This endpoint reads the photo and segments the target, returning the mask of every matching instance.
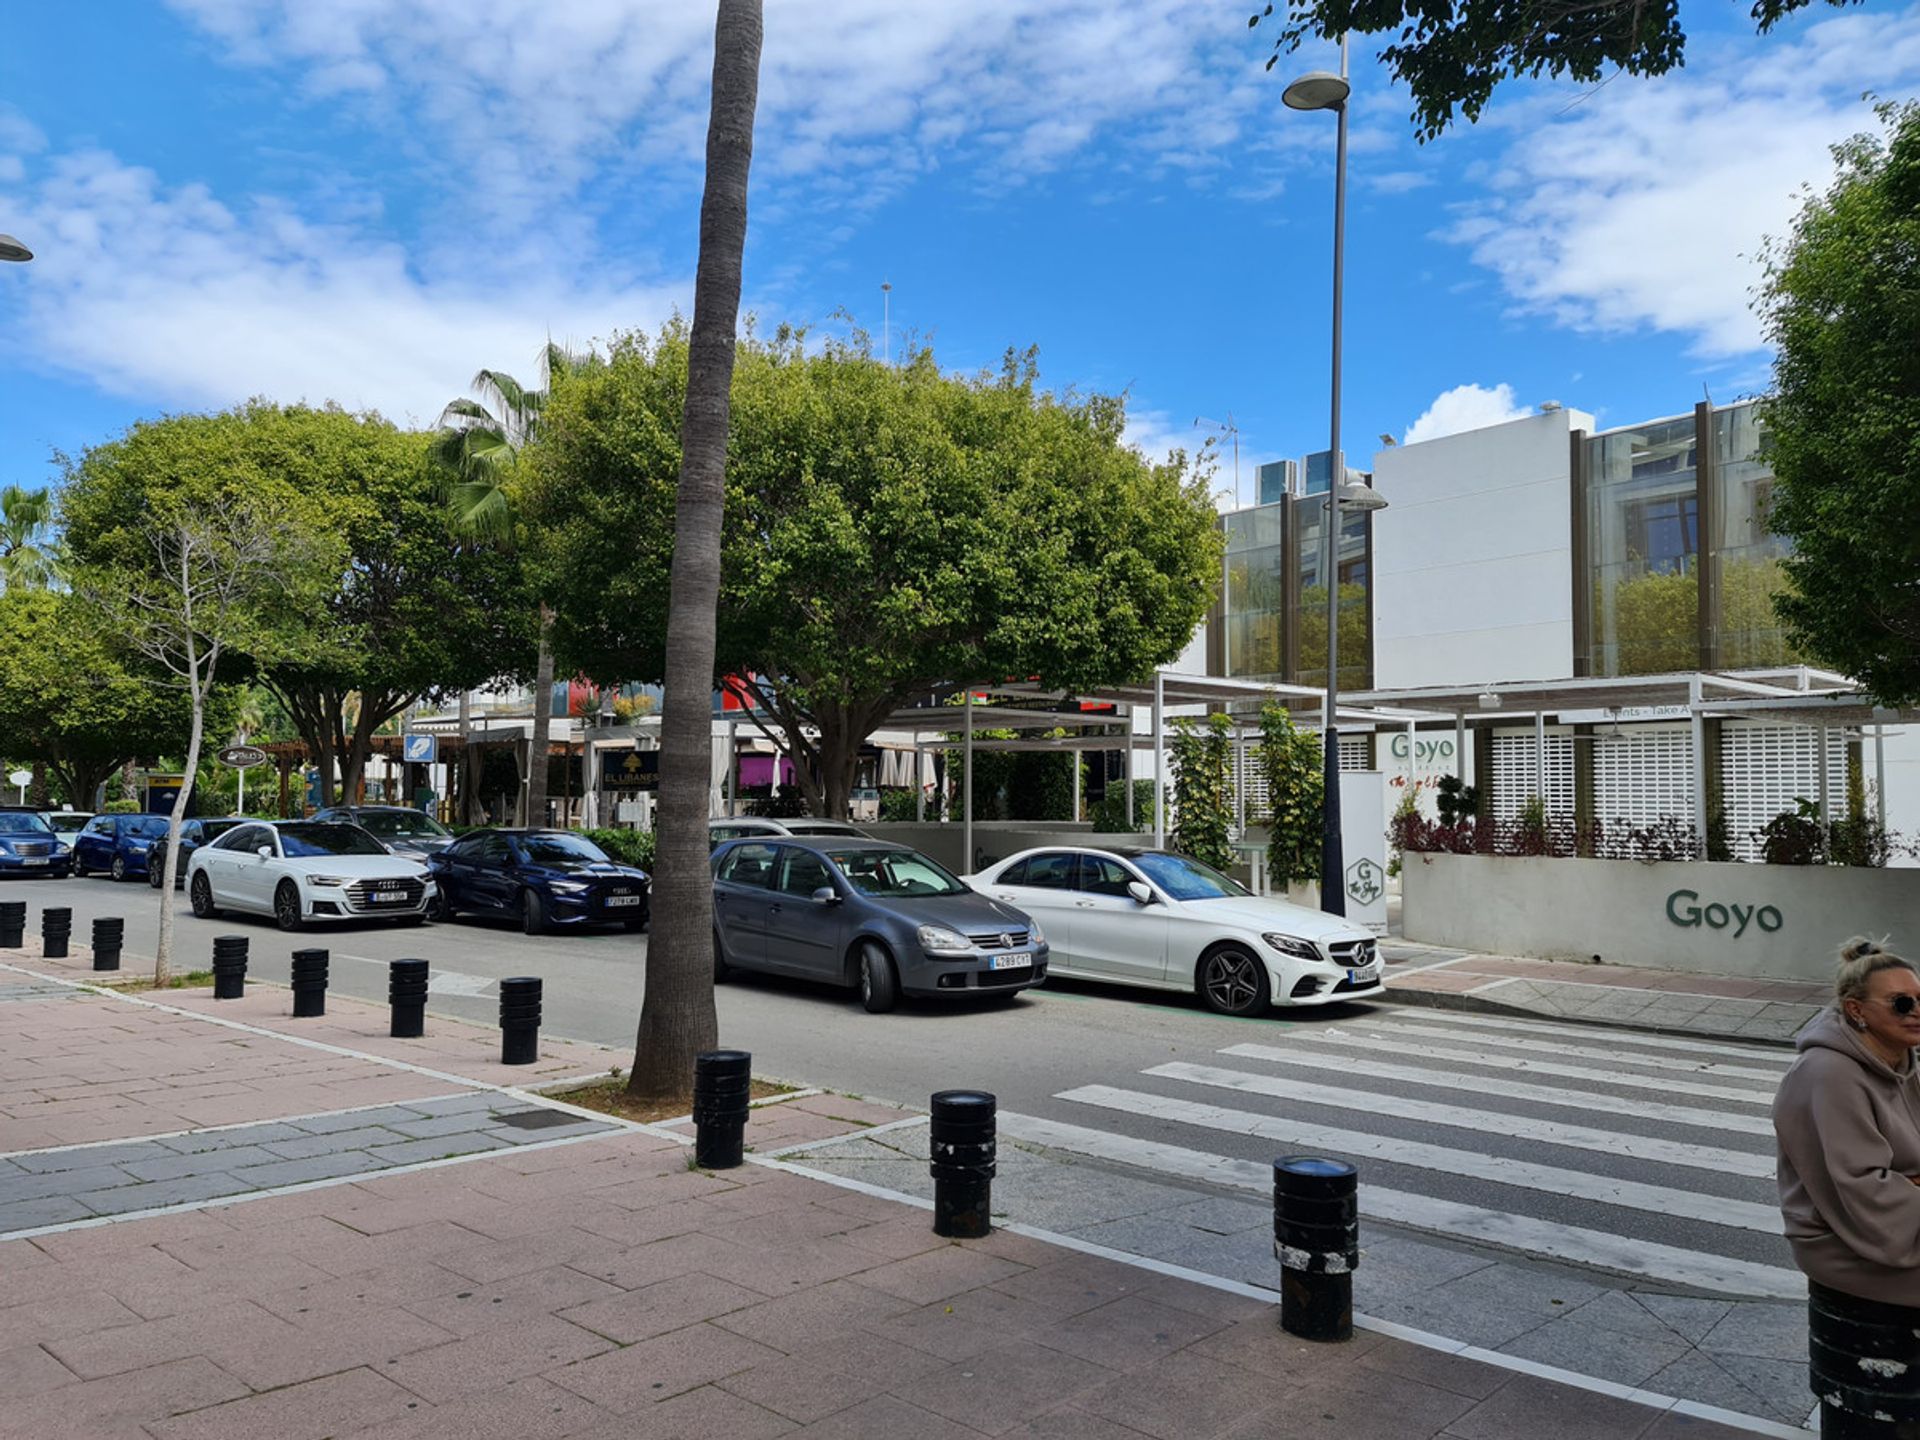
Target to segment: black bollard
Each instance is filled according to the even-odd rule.
[[[542,982],[540,978],[523,976],[501,979],[499,1009],[502,1038],[502,1063],[506,1065],[534,1064],[538,1058],[538,1033],[542,1012]]]
[[[1864,1299],[1814,1283],[1809,1284],[1810,1385],[1820,1404],[1822,1440],[1903,1440],[1920,1432],[1920,1309]]]
[[[996,1174],[996,1096],[983,1091],[951,1090],[934,1093],[931,1100],[930,1139],[930,1173],[935,1182],[934,1233],[947,1238],[983,1238],[991,1231],[991,1183]]]
[[[43,958],[66,958],[69,954],[69,943],[72,925],[72,913],[69,907],[48,907],[43,910],[42,926]]]
[[[100,917],[92,920],[92,968],[96,971],[117,971],[120,967],[124,935],[124,918]]]
[[[1283,1266],[1281,1324],[1288,1333],[1314,1341],[1345,1341],[1352,1337],[1352,1273],[1359,1261],[1357,1210],[1357,1174],[1353,1166],[1337,1160],[1297,1156],[1274,1161],[1274,1254]]]
[[[424,1015],[429,984],[429,961],[422,959],[404,959],[391,962],[389,992],[391,1011],[390,1036],[397,1038],[417,1038],[424,1035]]]
[[[18,949],[23,947],[27,905],[24,901],[0,901],[0,948]]]
[[[306,948],[291,952],[291,987],[293,995],[293,1017],[308,1018],[324,1016],[330,955],[328,949]]]
[[[751,1054],[737,1050],[715,1050],[695,1055],[693,1114],[696,1131],[695,1157],[698,1164],[707,1169],[735,1168],[743,1163],[744,1129],[749,1108],[751,1077]]]
[[[239,999],[243,997],[248,958],[249,938],[244,935],[224,935],[214,937],[212,967],[214,978],[214,998],[218,1000]]]

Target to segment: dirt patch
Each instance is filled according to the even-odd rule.
[[[636,1122],[650,1123],[685,1115],[690,1112],[692,1100],[690,1093],[663,1101],[643,1101],[629,1094],[624,1075],[597,1081],[571,1089],[542,1091],[546,1097]],[[750,1100],[762,1100],[790,1093],[798,1087],[755,1078],[751,1083]]]
[[[157,986],[151,976],[112,981],[114,988],[127,992],[151,991],[162,988],[170,990],[208,988],[215,982],[212,970],[196,970],[171,975],[164,986]]]

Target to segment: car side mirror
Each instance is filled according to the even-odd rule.
[[[811,898],[815,903],[825,905],[834,905],[840,903],[841,898],[837,891],[831,886],[821,886],[812,893]]]
[[[261,845],[255,850],[258,857],[264,860],[272,858],[273,851],[271,846],[267,845]]]
[[[1127,883],[1126,893],[1139,904],[1144,906],[1154,903],[1155,898],[1152,889],[1144,881],[1134,880]]]

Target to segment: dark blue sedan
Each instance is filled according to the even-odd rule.
[[[453,844],[426,857],[435,886],[428,913],[435,920],[452,920],[463,914],[518,920],[527,935],[537,935],[554,928],[620,923],[630,930],[641,930],[649,920],[649,876],[644,870],[615,863],[591,841],[567,831],[487,829],[466,834]]]
[[[147,876],[149,852],[156,841],[165,842],[169,821],[167,816],[147,814],[102,814],[94,816],[75,838],[72,849],[72,872],[78,876],[104,872],[118,881]]]
[[[44,818],[36,813],[16,810],[0,813],[0,874],[60,878],[68,876],[71,857],[69,847],[55,834]]]
[[[177,889],[185,887],[188,863],[196,849],[244,822],[244,817],[205,818],[183,820],[179,842],[179,858],[176,868],[175,885]],[[147,855],[147,875],[150,886],[155,889],[162,888],[167,845],[164,826],[160,837],[153,841]]]

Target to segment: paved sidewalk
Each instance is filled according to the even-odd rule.
[[[1657,969],[1466,953],[1392,938],[1381,945],[1388,962],[1388,1001],[1497,1014],[1532,1015],[1684,1034],[1758,1041],[1790,1041],[1832,998],[1832,986],[1808,982],[1716,976]]]
[[[168,1007],[71,988],[0,965],[0,1053],[8,1112],[0,1117],[0,1181],[86,1204],[87,1216],[8,1228],[0,1242],[0,1434],[44,1440],[252,1440],[613,1437],[1055,1437],[1060,1440],[1269,1436],[1477,1440],[1555,1433],[1567,1440],[1721,1440],[1739,1429],[1370,1330],[1341,1346],[1309,1346],[1280,1333],[1270,1298],[1248,1287],[1212,1286],[1014,1232],[959,1244],[933,1237],[925,1208],[765,1160],[715,1175],[691,1167],[683,1129],[633,1126],[562,1108],[499,1080],[491,1033],[432,1017],[427,1042],[385,1042],[379,1008],[336,1001],[326,1022],[291,1021],[285,991],[217,1005],[202,994],[165,994]],[[747,1137],[760,1151],[871,1131],[901,1113],[826,1094],[757,1107]],[[299,1164],[351,1156],[372,1168],[300,1177]],[[158,1204],[102,1208],[99,1197],[148,1187]],[[569,1053],[552,1068],[606,1070],[603,1053]],[[238,1091],[210,1076],[249,1065]],[[165,1188],[183,1178],[203,1181],[194,1199]]]

